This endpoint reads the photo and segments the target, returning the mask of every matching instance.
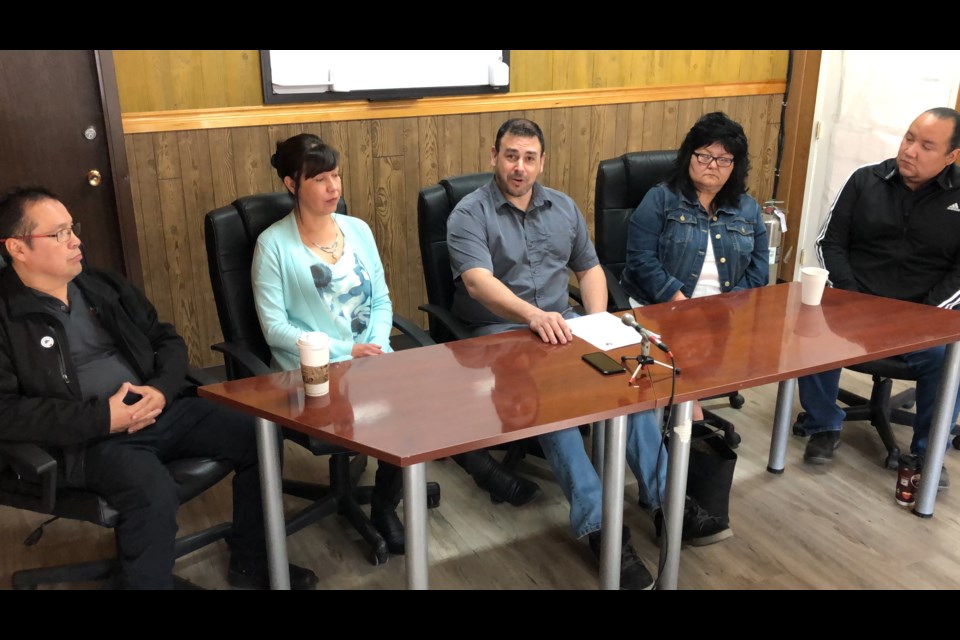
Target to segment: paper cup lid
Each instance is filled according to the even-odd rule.
[[[320,348],[327,347],[329,343],[329,337],[324,332],[302,332],[298,340],[298,345],[300,345],[312,348]]]

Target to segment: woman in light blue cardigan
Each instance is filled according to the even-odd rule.
[[[297,341],[303,331],[322,331],[330,337],[330,360],[334,362],[392,351],[389,340],[393,313],[381,260],[370,227],[358,218],[333,214],[326,216],[337,230],[336,263],[331,264],[304,242],[298,216],[294,211],[264,231],[258,239],[253,261],[252,276],[257,308],[263,332],[273,357],[272,365],[279,370],[297,369],[300,365]]]
[[[293,211],[259,235],[251,272],[255,301],[263,333],[271,350],[273,367],[278,370],[298,369],[300,365],[297,341],[303,331],[321,331],[329,335],[331,361],[377,356],[392,351],[389,341],[393,312],[382,264],[371,230],[363,220],[334,213],[342,193],[338,152],[313,134],[300,134],[280,143],[270,162],[295,200]],[[538,491],[537,485],[510,472],[484,450],[453,456],[494,499],[518,506],[532,499]],[[392,553],[404,553],[404,530],[395,510],[402,496],[402,476],[397,467],[381,461],[378,466],[371,502],[371,520]]]
[[[278,370],[298,369],[300,365],[297,341],[302,332],[322,331],[330,337],[330,361],[375,356],[392,351],[389,341],[392,322],[392,307],[380,257],[371,231],[363,220],[335,214],[342,191],[338,152],[312,134],[301,134],[278,144],[271,162],[294,199],[294,211],[261,233],[255,249],[251,274],[256,307],[265,338],[271,350],[273,367]],[[371,503],[371,520],[392,553],[404,553],[404,529],[395,511],[402,494],[402,476],[397,466],[379,461]]]

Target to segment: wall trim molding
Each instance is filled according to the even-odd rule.
[[[209,109],[199,109],[128,113],[122,115],[123,134],[131,134],[292,124],[481,113],[679,100],[781,94],[786,91],[786,81],[776,81],[621,88],[519,93],[476,96],[429,98],[380,102],[358,101]]]

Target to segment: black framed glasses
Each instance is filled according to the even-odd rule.
[[[35,238],[55,238],[58,243],[63,244],[67,243],[71,237],[78,237],[81,232],[81,225],[78,221],[68,227],[61,229],[54,233],[48,234],[36,234],[17,236],[17,237],[22,239]]]
[[[732,166],[734,159],[726,157],[716,157],[706,153],[693,152],[693,155],[701,165],[708,166],[715,161],[718,167],[726,168]]]

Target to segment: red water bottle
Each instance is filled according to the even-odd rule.
[[[897,503],[901,506],[906,507],[910,507],[914,505],[920,482],[921,465],[919,456],[911,454],[902,454],[899,460],[895,498]]]

